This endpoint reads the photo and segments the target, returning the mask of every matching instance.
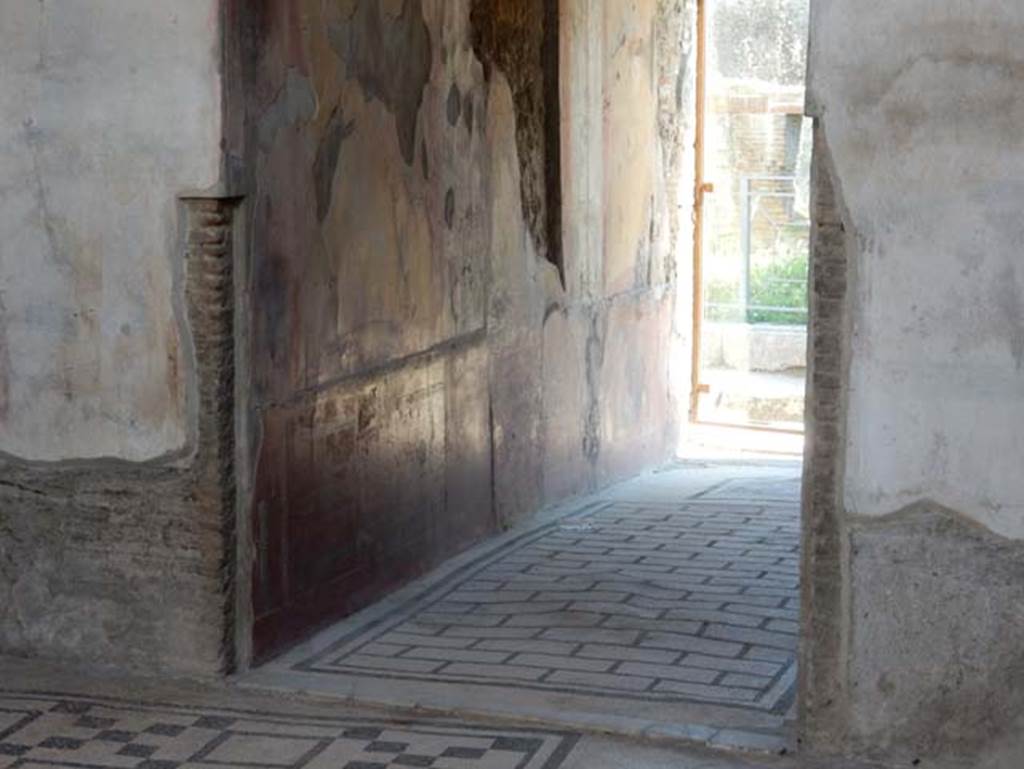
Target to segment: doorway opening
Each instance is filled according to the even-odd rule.
[[[677,120],[690,129],[690,66],[670,67],[687,78],[668,94],[653,88],[660,41],[690,60],[690,5],[676,27],[656,23],[655,10],[671,4],[580,4],[562,30],[557,97],[563,100],[565,222],[564,306],[552,303],[538,332],[544,354],[537,400],[517,399],[507,414],[498,409],[506,396],[481,375],[485,423],[479,433],[448,416],[469,385],[444,379],[462,368],[434,366],[460,342],[456,339],[413,359],[404,358],[314,392],[314,402],[290,406],[263,446],[279,447],[284,461],[266,451],[265,521],[267,555],[256,567],[257,580],[267,573],[266,606],[276,600],[295,621],[262,648],[285,652],[246,676],[243,683],[338,695],[378,705],[409,706],[591,726],[634,735],[673,734],[719,746],[789,749],[795,698],[800,610],[800,465],[792,459],[742,457],[740,461],[679,461],[625,483],[525,514],[501,534],[476,529],[480,543],[441,563],[460,543],[452,537],[490,513],[512,469],[518,489],[533,477],[529,464],[505,452],[502,442],[536,418],[526,454],[542,457],[541,486],[564,482],[546,467],[564,454],[572,460],[558,471],[566,478],[576,473],[575,451],[597,472],[641,430],[647,403],[676,401],[631,384],[656,379],[642,352],[647,331],[674,314],[674,266],[656,246],[673,227],[656,216],[657,207],[679,198],[657,186],[659,152],[684,146],[681,138],[659,144],[672,131],[654,120],[666,104],[688,113]],[[481,436],[481,473],[456,452],[463,432]],[[437,115],[465,141],[458,117],[468,112],[453,96]],[[648,293],[666,304],[642,324],[629,326],[648,311],[635,298]],[[439,174],[437,166],[405,165],[430,188]],[[542,166],[543,154],[507,155],[524,169]],[[318,634],[325,605],[343,618]],[[496,356],[485,333],[469,337],[486,356]],[[507,111],[490,117],[515,117],[516,89],[511,83]],[[573,290],[586,298],[586,314],[573,315]],[[312,587],[306,615],[295,585]],[[570,366],[579,329],[581,369]],[[495,19],[520,18],[497,2]],[[413,378],[395,373],[413,364],[425,370]],[[587,396],[577,420],[573,410],[577,391]],[[420,405],[421,391],[436,396],[436,406]],[[343,573],[332,583],[323,577],[329,567]],[[603,488],[608,476],[595,474],[588,482]],[[619,401],[635,408],[619,419]]]
[[[704,0],[699,3],[698,41],[693,382],[690,416],[691,422],[795,434],[803,433],[807,347],[812,121],[804,116],[809,0]]]

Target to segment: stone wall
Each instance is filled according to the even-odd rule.
[[[231,659],[225,629],[231,501],[223,492],[233,451],[221,428],[232,406],[199,382],[201,369],[214,374],[226,365],[219,343],[233,303],[230,284],[199,264],[230,249],[231,210],[213,211],[210,221],[194,219],[182,195],[220,195],[222,119],[219,4],[213,0],[174,4],[101,0],[69,4],[5,0],[0,11],[0,306],[0,652],[62,657],[92,664],[205,673],[225,668]]]
[[[1024,705],[1024,652],[1018,640],[1024,627],[1024,490],[1018,467],[1024,448],[1019,427],[1024,421],[1024,274],[1020,262],[1023,144],[1018,126],[1024,114],[1018,86],[1024,65],[1017,42],[1024,27],[1024,10],[1002,3],[917,2],[850,4],[823,0],[813,7],[810,105],[817,120],[812,430],[806,519],[804,696],[804,737],[817,747],[897,754],[904,758],[979,754],[1002,740],[1001,755],[1024,754],[1017,717]]]

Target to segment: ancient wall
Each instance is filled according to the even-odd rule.
[[[807,739],[817,746],[898,752],[906,757],[981,753],[999,742],[1002,757],[1024,755],[1018,720],[1024,701],[1024,487],[1018,467],[1024,452],[1024,269],[1021,264],[1024,141],[1018,128],[1024,112],[1019,86],[1024,66],[1018,42],[1024,27],[1024,9],[994,0],[857,4],[821,0],[813,6],[810,108],[817,120],[812,431],[805,571],[804,727]]]
[[[92,0],[76,3],[0,2],[0,597],[0,650],[146,668],[211,673],[225,664],[222,512],[228,450],[219,433],[217,397],[198,386],[200,369],[217,370],[231,302],[230,280],[220,274],[222,243],[230,241],[230,209],[193,213],[180,196],[215,194],[221,175],[220,5],[214,0],[175,3]]]
[[[142,462],[183,450],[190,427],[186,419],[188,370],[173,288],[181,273],[172,255],[177,238],[177,194],[213,186],[220,176],[220,110],[216,2],[193,2],[175,13],[148,2],[126,10],[122,3],[93,0],[72,10],[26,0],[6,0],[3,7],[3,72],[0,172],[4,187],[0,214],[3,293],[3,359],[0,363],[0,451],[28,460],[51,461],[106,457]]]
[[[685,372],[688,305],[675,299],[677,245],[688,254],[687,24],[693,4],[680,0],[536,2],[537,16],[500,0],[378,0],[144,3],[91,0],[73,6],[9,0],[0,14],[0,198],[0,651],[143,669],[205,674],[242,666],[336,616],[353,611],[471,544],[541,507],[658,463],[673,451]]]
[[[653,34],[658,2],[610,3],[574,0],[524,15],[517,3],[423,0],[250,4],[247,160],[251,192],[245,203],[249,218],[252,481],[245,486],[255,549],[252,584],[257,658],[280,647],[327,619],[348,613],[530,511],[648,466],[668,456],[676,433],[677,396],[670,387],[670,343],[676,342],[672,245],[680,236],[666,168],[680,168],[676,125],[659,126],[662,89]],[[548,158],[561,159],[562,183],[552,186]],[[663,3],[662,13],[683,14],[684,3]],[[684,79],[678,51],[668,78]]]

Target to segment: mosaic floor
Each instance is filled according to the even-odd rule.
[[[7,693],[0,691],[0,769],[40,769],[45,766],[105,769],[195,769],[215,767],[287,767],[291,769],[383,769],[417,767],[440,769],[555,769],[561,767],[577,741],[577,736],[543,730],[489,729],[419,721],[406,724],[357,719],[297,716],[169,705],[157,705],[84,697]]]
[[[677,724],[777,730],[794,699],[798,615],[799,465],[780,463],[757,468],[738,466],[681,466],[629,483],[474,551],[449,568],[377,607],[342,624],[255,674],[254,680],[286,687],[289,680],[304,689],[339,693],[351,698],[400,704],[402,700],[468,711],[501,712],[504,703],[515,702],[517,715],[573,712],[654,720],[665,705],[678,708],[661,716]]]

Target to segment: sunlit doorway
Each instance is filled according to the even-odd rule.
[[[695,334],[694,384],[691,415],[695,422],[800,433],[803,425],[807,347],[811,121],[804,117],[806,58],[809,18],[809,0],[703,0],[701,7],[696,225]]]

